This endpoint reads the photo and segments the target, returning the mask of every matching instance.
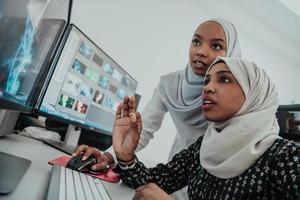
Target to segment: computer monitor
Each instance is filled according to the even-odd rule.
[[[61,37],[66,23],[66,21],[62,19],[48,19],[42,18],[37,22],[33,23],[34,20],[29,16],[24,7],[22,8],[25,10],[20,9],[24,15],[23,18],[18,11],[18,16],[13,15],[11,12],[16,13],[15,7],[20,6],[21,8],[25,1],[9,0],[1,1],[0,22],[0,100],[1,108],[26,112],[31,112],[34,105],[38,97],[40,91],[43,85],[43,81],[46,76],[57,45],[60,37]],[[28,5],[31,1],[27,1]]]
[[[20,112],[30,113],[33,109],[43,85],[55,52],[62,37],[68,20],[70,0],[58,1],[54,1],[16,0],[1,0],[0,3],[0,136],[10,133],[14,127],[17,117]],[[26,171],[30,164],[30,160],[14,156],[0,151],[0,194],[5,194],[11,192]]]
[[[296,141],[300,141],[300,104],[293,104],[289,105],[280,105],[278,109],[276,114],[279,126],[280,126],[280,133],[279,135],[284,138]]]
[[[132,77],[117,63],[109,56],[86,35],[77,27],[73,24],[70,24],[60,51],[54,64],[53,69],[53,73],[51,77],[47,88],[40,103],[39,114],[68,123],[77,127],[81,127],[111,136],[116,111],[118,104],[121,103],[126,95],[134,96],[138,84],[136,80]],[[76,146],[78,141],[79,136],[78,132],[76,133],[67,134],[65,142],[70,146]],[[70,142],[66,141],[70,138],[76,138]]]

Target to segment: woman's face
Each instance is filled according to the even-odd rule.
[[[197,28],[193,36],[189,52],[189,61],[191,65],[192,69],[194,73],[200,76],[204,76],[208,68],[213,61],[219,56],[226,56],[226,52],[227,48],[226,43],[226,37],[222,26],[215,22],[204,22]]]
[[[242,106],[245,100],[245,96],[239,84],[225,63],[217,63],[212,67],[208,73],[205,78],[204,85],[204,89],[202,95],[203,99],[203,103],[202,108],[204,117],[209,121],[220,122],[228,120],[234,116],[238,112]]]

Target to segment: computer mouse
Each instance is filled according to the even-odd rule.
[[[95,157],[91,156],[87,159],[83,161],[82,159],[83,155],[83,154],[76,156],[71,158],[68,162],[66,166],[66,167],[71,169],[74,170],[79,171],[81,172],[86,170],[89,171],[91,170],[91,166],[97,163],[97,159]]]

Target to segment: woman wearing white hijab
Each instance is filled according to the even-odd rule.
[[[201,114],[203,78],[208,67],[216,58],[217,56],[240,57],[241,53],[236,29],[232,23],[222,19],[211,19],[199,25],[194,34],[193,37],[189,53],[189,62],[184,70],[173,72],[166,75],[162,76],[159,85],[154,91],[152,98],[148,103],[142,112],[143,118],[143,128],[139,143],[137,150],[138,151],[146,147],[150,140],[154,137],[154,133],[160,129],[163,120],[166,112],[169,112],[177,131],[169,155],[169,160],[177,153],[190,145],[196,141],[198,137],[203,135],[207,127],[207,123]],[[211,49],[213,49],[214,45],[220,45],[221,47],[220,41],[215,41],[213,40],[220,37],[212,35],[209,31],[209,24],[220,26],[221,30],[223,29],[225,36],[224,47],[227,51],[212,51],[205,54],[203,47],[205,45],[197,45],[197,39],[201,44],[207,37],[206,33],[211,36],[210,40]],[[187,194],[187,187],[181,191],[173,194],[173,198],[180,200],[188,199]],[[203,66],[198,66],[197,62],[201,62],[205,63],[204,70],[200,71],[196,71]]]
[[[140,113],[135,112],[135,101],[133,97],[128,98],[118,107],[113,136],[113,146],[119,163],[116,170],[121,174],[123,183],[137,189],[133,199],[137,200],[144,199],[160,200],[171,199],[170,194],[188,184],[188,196],[190,200],[211,199],[300,199],[300,146],[292,142],[283,139],[278,136],[279,128],[275,115],[278,105],[278,96],[274,85],[264,71],[251,62],[236,58],[219,57],[209,68],[205,77],[203,93],[203,115],[210,123],[204,137],[200,137],[195,143],[178,153],[166,164],[159,164],[153,168],[146,168],[142,163],[138,161],[134,153],[137,146],[142,125]]]
[[[201,114],[201,107],[202,103],[201,96],[203,84],[203,78],[210,64],[219,56],[240,57],[241,53],[237,32],[233,24],[223,19],[212,19],[201,23],[194,33],[192,39],[189,51],[189,62],[184,70],[173,72],[166,75],[162,76],[159,85],[154,91],[152,98],[145,107],[142,113],[143,117],[143,128],[138,146],[136,152],[146,147],[149,142],[154,136],[154,132],[160,129],[165,113],[169,112],[177,130],[176,136],[171,148],[169,159],[174,155],[191,144],[196,141],[198,137],[203,135],[207,127],[207,123]],[[98,170],[103,168],[108,164],[116,163],[115,156],[111,156],[107,151],[104,158],[101,157],[101,153],[94,150],[89,150],[87,146],[83,145],[78,148],[73,156],[75,156],[82,151],[87,151],[86,158],[92,154],[102,161],[107,163],[100,162],[93,167]],[[178,192],[172,196],[179,200],[187,199],[186,187],[183,192]],[[110,153],[114,154],[111,148]]]

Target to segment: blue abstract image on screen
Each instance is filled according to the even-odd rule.
[[[0,63],[0,71],[1,75],[0,80],[0,89],[1,93],[15,97],[17,101],[21,101],[25,102],[27,99],[29,94],[22,94],[19,90],[22,84],[21,82],[22,74],[26,74],[32,62],[33,52],[33,45],[36,32],[31,21],[29,17],[23,20],[19,19],[18,20],[12,19],[5,19],[1,21],[1,31],[4,37],[0,47],[1,52]],[[9,28],[5,28],[2,26],[9,26]]]
[[[20,82],[19,78],[21,73],[25,71],[28,66],[30,66],[32,59],[32,49],[35,32],[32,25],[30,19],[29,21],[29,17],[26,21],[26,26],[25,31],[21,39],[20,44],[14,56],[13,57],[8,59],[7,62],[9,70],[9,73],[8,80],[5,91],[11,94],[16,95],[20,86]]]
[[[69,0],[65,1],[39,0],[0,0],[0,98],[1,108],[30,112],[36,104],[39,97],[41,97],[41,92],[47,81],[51,66],[53,60],[67,24],[69,5]]]

